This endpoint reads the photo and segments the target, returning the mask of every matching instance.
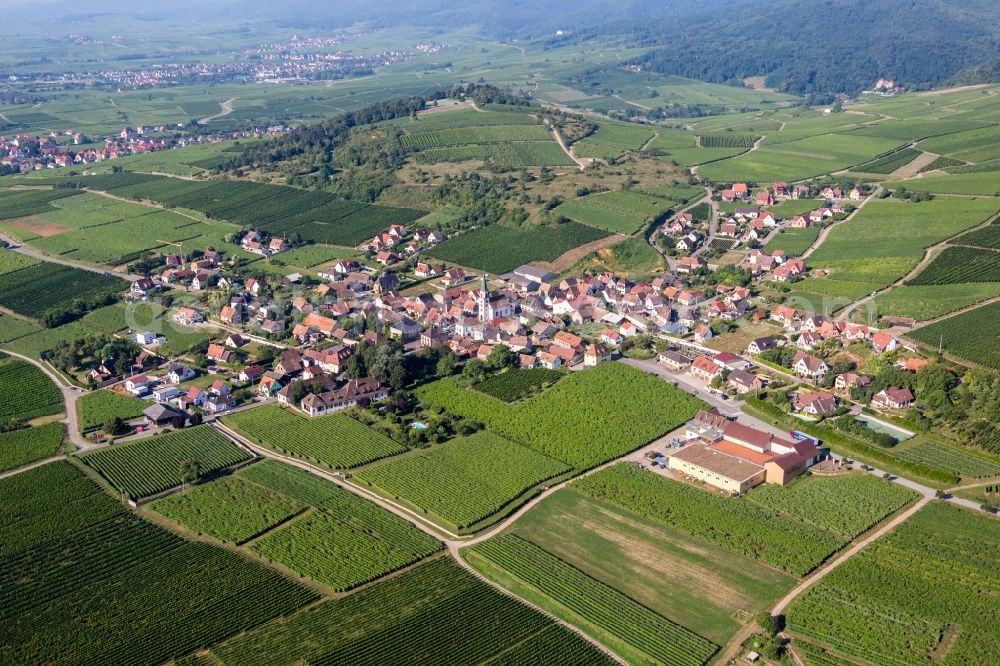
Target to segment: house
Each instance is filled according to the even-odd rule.
[[[300,403],[300,408],[312,417],[335,412],[380,400],[388,397],[388,392],[375,378],[367,377],[351,380],[341,387],[335,390],[306,396]]]
[[[243,346],[246,342],[239,333],[233,333],[228,336],[225,341],[225,345],[232,348],[237,349]]]
[[[184,395],[176,398],[174,402],[179,408],[198,407],[202,406],[208,397],[207,393],[196,387],[191,387]]]
[[[231,392],[231,387],[224,380],[216,380],[209,389],[210,394],[218,396],[228,396]]]
[[[159,402],[167,402],[172,400],[178,396],[183,394],[183,391],[174,386],[163,385],[154,389],[152,393],[153,399]]]
[[[144,297],[148,294],[156,289],[156,285],[150,278],[143,278],[132,283],[130,289],[130,294],[136,297]]]
[[[418,262],[413,273],[418,277],[424,278],[429,277],[435,277],[441,274],[443,270],[439,267],[436,267],[429,263],[423,262]]]
[[[167,381],[172,384],[178,384],[194,377],[195,373],[191,368],[183,364],[177,363],[172,363],[169,367],[166,375],[165,376]]]
[[[582,344],[582,338],[566,331],[559,331],[554,335],[553,340],[554,345],[569,349],[578,349]]]
[[[676,372],[684,370],[691,366],[693,359],[677,352],[670,350],[659,353],[657,360],[660,364]]]
[[[589,367],[594,367],[603,362],[609,361],[611,358],[610,350],[601,343],[588,345],[584,353],[584,366]]]
[[[699,356],[694,359],[691,365],[689,372],[692,376],[703,381],[709,382],[722,373],[723,368],[707,357]]]
[[[435,348],[443,346],[447,344],[449,340],[449,335],[437,326],[432,326],[420,334],[420,343],[422,348]]]
[[[239,381],[243,383],[254,382],[264,375],[265,369],[259,365],[248,365],[243,368],[238,377]]]
[[[859,185],[852,188],[848,194],[848,198],[853,201],[860,201],[866,196],[866,192],[864,186]]]
[[[797,441],[792,446],[792,450],[764,463],[767,483],[784,485],[799,476],[823,457],[822,452],[813,443],[806,441]]]
[[[232,351],[221,344],[213,343],[208,345],[206,356],[209,360],[225,363],[229,363],[232,355]]]
[[[906,371],[916,373],[924,367],[928,365],[928,361],[918,358],[908,358],[897,364],[897,366]]]
[[[270,397],[276,394],[282,388],[282,384],[280,380],[280,375],[272,372],[266,372],[260,379],[257,389],[258,396],[266,397]]]
[[[771,193],[765,190],[758,193],[755,197],[755,204],[763,206],[770,206],[774,204],[774,198]]]
[[[124,384],[126,391],[136,396],[144,395],[145,393],[149,392],[150,385],[152,382],[144,373],[130,378]]]
[[[910,389],[904,388],[888,387],[875,395],[872,399],[871,403],[874,408],[887,410],[890,409],[904,409],[910,407],[913,403],[914,397]]]
[[[820,358],[801,352],[797,352],[793,358],[792,365],[792,370],[797,374],[801,376],[815,378],[824,376],[829,370],[829,366]]]
[[[867,387],[872,383],[869,377],[851,372],[846,372],[837,376],[834,383],[834,388],[839,391],[846,393],[855,388],[863,389]]]
[[[133,341],[142,346],[156,346],[166,342],[165,338],[152,332],[137,332],[132,337]]]
[[[234,325],[240,325],[244,323],[243,307],[240,305],[226,305],[220,311],[219,318],[222,322]]]
[[[395,253],[387,251],[381,251],[376,256],[376,261],[384,266],[386,266],[400,262],[400,257]]]
[[[793,186],[792,191],[792,198],[796,200],[804,198],[808,198],[810,194],[810,190],[809,185],[799,184]]]
[[[547,369],[553,370],[562,366],[562,360],[557,356],[547,351],[539,350],[536,355],[538,365]]]
[[[797,411],[807,414],[814,415],[823,415],[831,413],[835,411],[837,407],[836,399],[831,395],[827,393],[815,391],[807,391],[798,393],[795,402],[795,407]]]
[[[267,246],[270,254],[274,254],[286,251],[290,248],[289,244],[285,239],[274,237],[269,242]]]
[[[802,215],[796,215],[791,218],[789,225],[790,228],[806,228],[811,227],[812,223],[810,219]]]
[[[173,317],[176,322],[186,325],[191,324],[198,323],[203,321],[203,317],[201,313],[189,307],[181,307],[174,313]]]
[[[728,222],[722,224],[720,229],[719,234],[730,237],[736,237],[738,232],[738,225],[734,222]]]
[[[697,343],[702,344],[710,340],[714,337],[712,330],[707,324],[700,324],[695,329],[694,334],[694,338]]]
[[[898,347],[898,340],[890,334],[884,331],[877,331],[872,337],[871,342],[874,349],[879,353],[885,353],[893,350]]]
[[[212,396],[206,399],[202,406],[205,412],[209,414],[217,414],[226,412],[231,410],[236,406],[236,402],[232,395],[218,395]]]
[[[757,355],[777,347],[777,343],[771,336],[764,336],[766,337],[757,338],[751,341],[748,345],[746,352],[749,355]]]
[[[728,386],[733,389],[739,394],[744,394],[759,391],[763,389],[763,381],[757,376],[751,373],[741,370],[732,370],[728,378]]]
[[[617,345],[621,344],[623,337],[620,332],[611,328],[605,328],[600,335],[600,341],[607,345]]]
[[[143,411],[144,418],[149,425],[154,426],[172,425],[175,427],[182,427],[187,419],[187,413],[164,404],[157,403],[152,405]]]
[[[797,340],[796,344],[800,349],[811,350],[823,342],[823,336],[816,332],[810,331],[804,331]]]

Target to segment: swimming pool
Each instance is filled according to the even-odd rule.
[[[914,433],[902,429],[891,425],[887,423],[864,414],[856,414],[855,419],[874,431],[887,434],[896,439],[897,443],[904,441],[914,436]]]

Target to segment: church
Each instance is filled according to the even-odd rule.
[[[478,310],[478,318],[480,322],[488,322],[498,319],[508,318],[514,314],[514,306],[510,298],[500,294],[491,295],[489,290],[488,281],[488,274],[484,273],[481,279],[481,287],[476,299]]]

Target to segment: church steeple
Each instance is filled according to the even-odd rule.
[[[489,298],[488,277],[488,273],[482,273],[481,286],[479,301],[479,318],[481,322],[489,321],[491,317],[488,312],[490,303]]]

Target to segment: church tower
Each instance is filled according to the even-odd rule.
[[[487,282],[488,278],[487,274],[483,272],[479,300],[479,320],[484,323],[492,319],[491,313],[489,311],[490,307],[489,290]]]

